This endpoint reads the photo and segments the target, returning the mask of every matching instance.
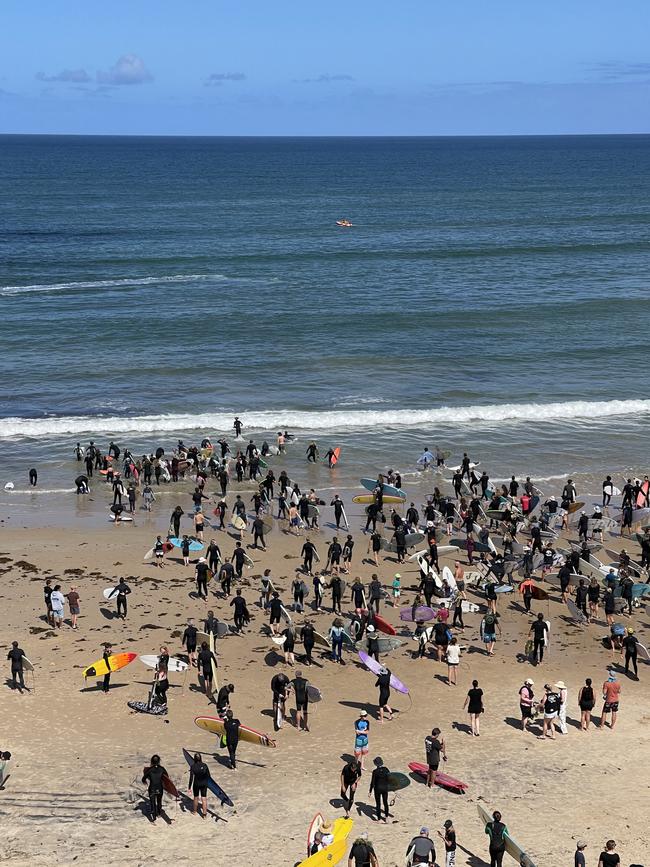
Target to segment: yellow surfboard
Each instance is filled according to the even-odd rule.
[[[347,841],[352,829],[353,823],[353,819],[345,819],[341,818],[336,820],[333,828],[334,840],[331,845],[309,857],[300,863],[299,867],[333,867],[338,864],[345,857],[347,850]]]
[[[260,745],[274,748],[277,746],[275,741],[266,734],[254,730],[247,726],[240,724],[239,737],[241,740]],[[195,724],[202,729],[218,736],[225,734],[224,723],[222,719],[218,717],[212,717],[200,716],[195,718]]]
[[[356,504],[361,504],[368,505],[374,503],[376,498],[371,494],[364,495],[357,495],[352,498],[352,502]],[[393,496],[383,496],[383,504],[402,504],[406,501],[401,498]]]
[[[83,670],[83,674],[84,678],[93,677],[98,677],[106,675],[107,673],[117,671],[129,664],[137,657],[137,653],[121,653],[117,654],[113,654],[109,656],[108,666],[103,658],[94,663]]]

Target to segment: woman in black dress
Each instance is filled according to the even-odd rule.
[[[484,711],[483,700],[483,692],[479,687],[478,680],[472,680],[472,687],[467,694],[463,709],[467,708],[470,718],[472,736],[480,736],[480,714]]]

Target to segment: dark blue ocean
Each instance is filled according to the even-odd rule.
[[[597,481],[602,471],[644,470],[648,446],[648,367],[650,320],[650,140],[648,136],[377,139],[102,138],[0,136],[0,339],[3,376],[0,391],[0,480],[4,482],[35,464],[56,490],[75,472],[70,453],[76,441],[115,439],[138,450],[229,432],[235,412],[258,442],[284,426],[322,446],[342,445],[338,486],[392,464],[410,473],[423,446],[439,444],[458,454],[465,448],[497,477],[526,471],[546,480],[572,473]],[[353,228],[338,228],[339,218],[350,219]]]

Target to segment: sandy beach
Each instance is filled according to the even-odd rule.
[[[101,642],[110,641],[115,652],[156,653],[162,643],[181,654],[180,636],[189,616],[199,621],[209,608],[231,623],[230,602],[211,594],[208,605],[195,597],[194,567],[183,567],[179,552],[172,553],[162,570],[143,560],[144,553],[167,527],[169,497],[150,516],[138,511],[133,525],[112,526],[106,519],[108,492],[97,486],[91,525],[55,527],[56,516],[43,513],[42,529],[18,526],[20,520],[3,513],[0,561],[3,611],[2,652],[16,639],[36,668],[26,679],[31,691],[21,695],[3,685],[0,748],[11,750],[10,776],[0,796],[0,814],[5,835],[2,860],[13,865],[87,864],[99,857],[108,864],[189,863],[208,856],[215,864],[294,865],[305,857],[306,828],[316,811],[331,819],[341,816],[338,779],[344,756],[351,756],[358,710],[366,707],[371,718],[370,759],[380,755],[391,770],[407,773],[410,761],[425,761],[423,739],[435,725],[443,731],[450,760],[443,770],[468,784],[466,796],[426,787],[416,778],[397,796],[388,825],[372,821],[366,774],[359,785],[352,837],[367,830],[382,865],[402,865],[409,839],[425,824],[435,833],[451,817],[458,835],[457,863],[477,867],[489,862],[485,835],[475,805],[501,810],[511,833],[539,867],[569,862],[579,837],[588,841],[588,863],[593,864],[606,839],[616,838],[623,864],[642,863],[650,847],[645,815],[648,792],[644,758],[649,747],[648,666],[641,660],[638,683],[622,675],[621,715],[615,730],[580,732],[576,695],[585,678],[592,676],[598,697],[611,655],[601,644],[607,625],[580,626],[571,621],[554,588],[549,602],[533,603],[533,611],[542,610],[553,623],[550,650],[541,667],[532,667],[522,654],[530,623],[517,595],[499,602],[503,634],[492,659],[486,656],[479,638],[480,613],[467,615],[458,687],[446,686],[446,664],[412,658],[415,643],[409,639],[384,661],[410,688],[410,698],[393,692],[394,720],[378,725],[374,678],[349,651],[343,668],[316,653],[317,665],[304,671],[325,697],[312,711],[310,734],[300,734],[288,724],[275,736],[276,750],[240,743],[236,772],[226,766],[227,752],[192,722],[198,714],[215,714],[215,708],[195,686],[196,674],[170,675],[169,716],[157,717],[131,713],[126,701],[146,699],[151,675],[138,659],[114,675],[107,697],[91,679],[85,684],[80,671],[101,656]],[[220,681],[236,685],[231,704],[241,723],[272,734],[270,679],[286,667],[262,628],[269,619],[258,605],[258,575],[269,567],[285,602],[304,539],[287,535],[276,520],[266,553],[248,549],[256,565],[245,572],[243,587],[253,618],[245,636],[229,636],[218,643]],[[187,791],[187,769],[181,748],[202,751],[214,777],[236,804],[234,810],[209,800],[212,815],[205,822],[165,796],[171,824],[149,824],[142,768],[157,751],[177,786]],[[533,677],[538,697],[545,683],[563,679],[569,687],[569,734],[544,742],[520,731],[518,691],[525,677]],[[48,576],[66,592],[75,585],[82,599],[79,629],[50,630],[44,616],[43,583]],[[380,569],[362,563],[367,543],[352,518],[357,543],[353,572],[367,583],[375,570],[387,587],[398,567],[392,559],[380,560]],[[474,677],[486,694],[480,739],[470,737],[463,702]],[[116,619],[101,590],[122,576],[132,588],[127,621]],[[420,576],[414,563],[401,566],[404,605],[411,601]],[[650,625],[643,606],[631,617],[641,641],[647,643]],[[328,592],[323,613],[309,614],[319,631],[326,632],[332,621]],[[230,557],[235,539],[224,533],[208,532]],[[313,535],[323,559],[331,528]],[[401,631],[403,625],[389,605],[381,613]],[[483,595],[469,590],[468,596],[485,610]],[[189,497],[179,489],[176,499],[187,509]],[[435,835],[439,863],[445,850]]]

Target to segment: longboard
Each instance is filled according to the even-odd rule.
[[[436,771],[433,778],[434,784],[450,790],[465,794],[467,788],[467,784],[448,775]],[[428,765],[416,762],[411,762],[408,766],[410,770],[426,779],[428,775]]]

